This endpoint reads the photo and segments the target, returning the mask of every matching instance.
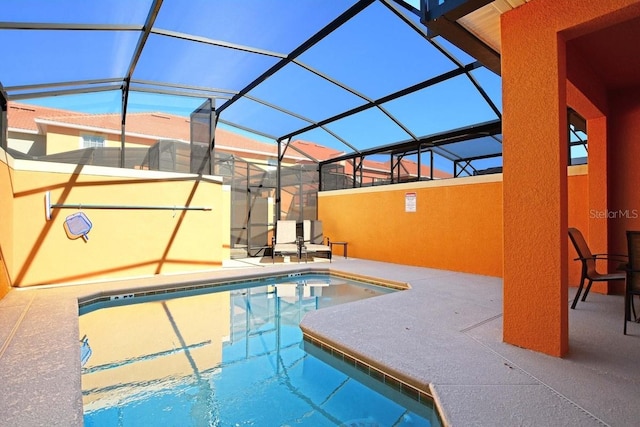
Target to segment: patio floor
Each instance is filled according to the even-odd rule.
[[[275,264],[234,260],[218,271],[185,275],[171,275],[71,286],[12,290],[0,303],[0,425],[23,426],[46,425],[82,425],[82,415],[78,331],[78,298],[107,291],[121,292],[144,288],[297,270],[301,268],[327,269],[411,283],[412,289],[309,313],[301,323],[306,330],[422,383],[430,383],[447,424],[454,426],[538,425],[553,426],[633,426],[640,420],[640,372],[635,365],[640,350],[640,324],[629,323],[627,336],[622,335],[623,297],[592,294],[574,310],[569,310],[570,332],[570,354],[562,360],[502,343],[502,279],[439,270],[337,257],[331,262]]]

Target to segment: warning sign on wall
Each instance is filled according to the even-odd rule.
[[[405,212],[416,212],[417,194],[414,192],[409,192],[405,193]]]

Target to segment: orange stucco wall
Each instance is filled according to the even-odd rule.
[[[349,256],[374,260],[422,266],[494,276],[502,276],[502,245],[501,232],[502,224],[501,183],[499,175],[479,178],[462,178],[458,179],[325,192],[319,194],[318,218],[323,221],[324,235],[335,241],[347,241]],[[416,212],[405,212],[406,193],[416,193]]]
[[[566,41],[629,17],[629,7],[638,5],[636,0],[615,0],[594,2],[587,0],[533,0],[501,16],[503,105],[504,221],[504,278],[504,308],[503,337],[506,342],[561,357],[568,351],[567,256],[567,218],[566,141],[567,76],[572,77],[587,96],[593,96],[594,105],[602,103],[601,90],[590,91],[588,86],[595,78],[584,75],[573,76],[576,59],[567,55]],[[594,239],[600,241],[604,233],[596,221],[590,221]],[[609,135],[606,144],[611,155],[616,140]],[[611,116],[607,125],[607,132],[611,132],[613,125]],[[608,182],[609,189],[614,186],[615,182]],[[607,200],[610,208],[615,200]],[[589,189],[599,187],[594,182]],[[529,292],[533,285],[537,292]]]
[[[319,193],[318,218],[323,221],[323,234],[332,240],[348,242],[348,255],[360,258],[502,277],[503,248],[502,233],[503,214],[502,205],[502,175],[493,175],[488,177],[468,178],[326,192]],[[589,200],[583,196],[588,193],[587,166],[569,167],[569,197],[568,212],[569,224],[584,230],[588,240]],[[569,283],[576,287],[580,278],[580,263],[574,260],[575,254],[570,252],[568,265]],[[405,198],[408,193],[416,193],[416,212],[405,212]],[[339,248],[334,256],[342,255]]]
[[[609,248],[611,253],[626,253],[626,230],[640,230],[640,169],[637,164],[640,157],[640,87],[636,88],[612,93],[610,97],[611,116],[609,130],[611,141],[609,146],[610,182],[609,188],[610,208],[612,219],[608,221],[609,227]]]
[[[495,177],[490,176],[480,179],[468,178],[369,188],[320,193],[319,200],[318,216],[323,222],[324,235],[333,240],[348,242],[349,255],[354,257],[413,265],[425,266],[495,276],[501,276],[502,251],[501,238],[501,182]],[[416,193],[416,212],[405,212],[405,198],[408,193]]]
[[[8,167],[5,162],[0,163],[8,178],[2,180],[2,187],[3,231],[0,242],[12,286],[29,286],[42,284],[111,279],[115,278],[201,270],[220,266],[223,260],[229,258],[229,195],[218,178],[105,168],[89,167],[14,160]],[[51,195],[51,204],[71,204],[123,206],[185,206],[212,207],[210,211],[91,209],[82,209],[93,224],[86,243],[82,238],[70,240],[64,229],[65,218],[74,213],[75,209],[53,209],[51,221],[45,218],[45,194],[48,190]]]

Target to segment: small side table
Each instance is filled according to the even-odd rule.
[[[330,241],[329,239],[329,245],[332,252],[333,252],[333,245],[341,245],[343,248],[343,254],[345,259],[347,259],[348,242],[344,241]]]

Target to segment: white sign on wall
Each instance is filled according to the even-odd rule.
[[[413,192],[408,192],[406,193],[405,194],[405,212],[416,212],[417,197],[417,193]]]

